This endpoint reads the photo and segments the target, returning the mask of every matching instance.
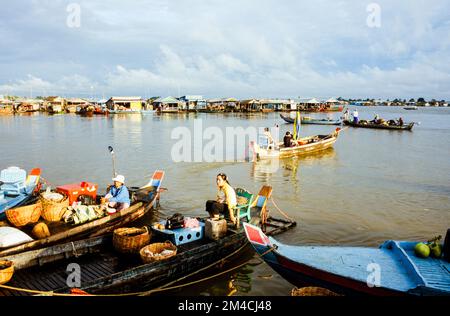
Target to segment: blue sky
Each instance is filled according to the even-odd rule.
[[[37,95],[91,96],[132,95],[141,96],[199,94],[209,97],[337,97],[414,98],[421,97],[441,99],[450,99],[450,3],[444,0],[422,1],[328,1],[222,0],[92,1],[35,0],[31,1],[12,1],[3,4],[0,13],[0,94]],[[380,27],[369,27],[367,6],[375,2],[380,8]],[[80,27],[69,27],[67,22],[73,12],[67,9],[71,3],[80,7]]]

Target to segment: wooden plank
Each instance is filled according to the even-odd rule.
[[[114,269],[109,265],[106,263],[101,263],[103,264],[99,264],[97,268],[105,274],[103,275],[109,275],[113,273],[114,273]]]
[[[106,216],[97,220],[95,220],[60,233],[58,233],[47,238],[30,242],[25,244],[14,247],[1,251],[0,254],[2,257],[33,249],[42,246],[49,244],[72,237],[84,232],[95,229],[112,222],[122,219],[127,219],[135,212],[139,212],[144,208],[142,202],[139,202],[127,209],[118,212],[112,215]],[[153,200],[150,204],[151,204],[155,201]]]
[[[8,260],[13,261],[15,270],[19,270],[41,264],[56,261],[64,257],[71,258],[75,256],[75,253],[81,254],[96,246],[100,246],[111,239],[109,235],[100,237],[71,242],[53,246],[48,248],[31,251],[1,258],[1,260]]]
[[[81,272],[83,273],[87,271],[92,275],[93,275],[95,280],[96,279],[106,276],[104,274],[97,269],[96,264],[91,264],[93,265],[90,265]]]

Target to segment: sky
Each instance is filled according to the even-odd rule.
[[[445,0],[424,1],[420,0],[352,1],[322,0],[313,1],[269,0],[113,0],[107,1],[19,0],[2,3],[0,14],[0,94],[29,96],[54,95],[102,98],[112,96],[163,96],[202,95],[206,97],[265,98],[351,97],[360,98],[419,98],[450,99],[450,2]]]

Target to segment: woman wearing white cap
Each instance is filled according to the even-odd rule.
[[[114,185],[110,189],[104,199],[103,203],[108,203],[108,207],[119,211],[130,207],[130,201],[129,192],[127,188],[124,184],[125,183],[125,179],[123,175],[118,175],[112,179],[114,181]],[[109,213],[114,213],[113,211]]]

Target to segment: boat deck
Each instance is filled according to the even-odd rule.
[[[425,286],[431,289],[435,289],[441,291],[446,291],[450,294],[450,263],[446,262],[446,261],[433,258],[427,258],[425,259],[417,257],[414,253],[414,249],[415,243],[407,242],[400,242],[399,245],[405,252],[408,257],[411,261],[414,267],[421,278]]]
[[[277,252],[283,256],[301,264],[342,277],[365,283],[374,277],[378,268],[379,274],[379,287],[411,294],[423,295],[450,293],[450,264],[441,259],[428,258],[424,259],[415,256],[414,249],[415,243],[407,242],[388,241],[379,248],[355,247],[294,246],[284,245],[271,238],[271,242],[278,246]]]
[[[401,259],[392,257],[388,250],[382,251],[376,248],[350,247],[301,247],[282,245],[274,241],[271,241],[278,246],[278,252],[292,260],[296,261],[319,270],[324,270],[336,275],[355,280],[366,282],[375,264],[379,265],[381,276],[380,282],[382,287],[391,288],[400,291],[406,291],[415,285],[408,272],[404,267]]]
[[[91,253],[78,257],[73,257],[77,252],[72,253],[70,258],[61,260],[41,266],[36,266],[15,271],[12,280],[5,285],[12,287],[48,292],[66,293],[76,286],[67,284],[67,280],[73,280],[70,276],[73,272],[73,268],[68,270],[70,263],[75,263],[80,266],[81,288],[91,293],[107,293],[128,292],[132,288],[141,290],[149,289],[192,272],[194,270],[214,262],[219,258],[224,257],[243,246],[247,241],[244,234],[230,231],[227,237],[217,242],[212,242],[205,239],[177,246],[178,250],[177,256],[170,260],[147,264],[143,264],[139,255],[122,255],[113,249],[111,240],[105,244],[101,244],[89,249]],[[0,288],[0,296],[25,296],[38,294]],[[161,242],[164,240],[154,240],[151,242]],[[137,285],[137,281],[142,284]]]

